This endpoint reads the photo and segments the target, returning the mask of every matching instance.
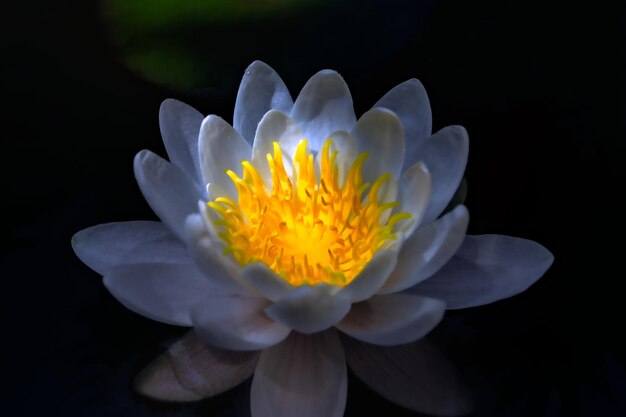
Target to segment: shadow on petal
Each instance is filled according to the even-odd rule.
[[[285,341],[262,352],[251,386],[251,417],[343,417],[347,395],[347,374],[343,350],[336,331],[331,330],[310,335],[305,335],[294,332]]]
[[[230,351],[211,347],[197,337],[194,331],[190,331],[182,338],[175,343],[164,353],[143,369],[136,377],[134,383],[135,390],[146,397],[163,401],[182,402],[196,401],[222,393],[240,384],[252,375],[256,366],[260,353],[252,352]]]
[[[357,376],[368,386],[383,397],[406,408],[423,413],[439,416],[459,416],[472,412],[472,398],[461,377],[452,364],[435,346],[426,339],[412,343],[398,346],[384,347],[363,343],[342,334],[341,337],[348,365]]]

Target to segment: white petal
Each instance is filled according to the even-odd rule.
[[[431,276],[450,260],[463,242],[469,221],[469,215],[465,206],[459,205],[453,210],[435,221],[419,229],[404,242],[395,268],[382,288],[380,292],[384,294],[402,291],[423,281]]]
[[[357,377],[373,390],[388,400],[418,412],[440,416],[457,416],[469,413],[472,409],[471,396],[453,365],[449,361],[438,349],[425,339],[410,344],[388,347],[384,347],[363,343],[344,336],[342,340],[348,364]]]
[[[157,321],[175,325],[188,326],[192,324],[190,314],[192,307],[213,295],[225,293],[219,288],[214,286],[204,278],[194,265],[166,264],[152,263],[150,264],[135,264],[119,266],[107,270],[103,282],[112,295],[126,307],[139,314]]]
[[[184,222],[187,216],[196,211],[198,199],[202,196],[196,186],[176,167],[150,151],[142,150],[134,157],[134,171],[137,182],[146,200],[152,209],[173,233],[182,240],[184,240]]]
[[[188,217],[186,222],[188,243],[189,252],[192,253],[192,258],[200,265],[200,269],[210,274],[214,274],[213,262],[218,262],[217,268],[225,268],[226,274],[222,274],[224,277],[229,276],[240,285],[246,288],[243,289],[232,290],[236,293],[250,295],[254,294],[253,290],[247,288],[249,286],[241,279],[241,265],[230,255],[226,255],[226,250],[227,246],[224,240],[218,235],[220,226],[215,224],[221,217],[203,201],[198,203],[199,214],[194,214]],[[207,187],[208,190],[212,190],[212,187]],[[208,242],[204,241],[208,238]]]
[[[274,152],[273,147],[273,142],[278,142],[283,153],[283,160],[287,172],[291,173],[292,159],[298,143],[305,138],[297,123],[282,112],[275,110],[271,110],[263,116],[258,126],[254,140],[252,151],[252,162],[265,181],[267,186],[271,188],[271,176],[266,156],[269,152],[273,157]]]
[[[405,147],[404,166],[407,167],[418,161],[418,150],[424,140],[431,135],[432,123],[432,115],[429,101],[425,89],[419,80],[415,79],[411,79],[400,84],[392,89],[379,100],[373,107],[381,107],[386,108],[394,112],[400,119],[404,128]]]
[[[200,201],[198,204],[198,209],[200,218],[204,224],[203,236],[198,238],[207,237],[206,234],[207,231],[212,244],[217,248],[219,247],[219,253],[223,253],[225,248],[225,243],[218,234],[219,232],[218,228],[221,227],[215,222],[221,221],[221,216],[204,202]],[[218,190],[212,183],[207,186],[207,193],[209,196],[219,194],[220,197],[228,197],[228,195]],[[201,222],[197,220],[198,218],[194,213],[195,220],[187,219],[187,222],[191,221],[195,222],[194,224],[198,228],[198,232],[200,232]],[[235,264],[231,257],[223,257],[220,259],[232,261],[228,263]]]
[[[228,192],[221,187],[216,184],[212,183],[207,183],[206,188],[208,199],[207,201],[213,201],[218,198],[221,197],[229,197],[229,196]]]
[[[173,99],[167,99],[161,103],[159,115],[160,128],[164,144],[170,161],[185,173],[198,187],[203,188],[198,151],[198,141],[200,126],[203,119],[203,115],[192,107]]]
[[[404,156],[404,135],[402,125],[399,118],[390,110],[379,108],[375,108],[362,115],[352,130],[352,134],[356,139],[359,152],[368,152],[369,156],[363,167],[364,182],[372,183],[381,175],[385,173],[391,173],[395,179],[400,177]]]
[[[366,301],[352,305],[350,313],[336,326],[339,330],[355,338],[368,343],[389,346],[408,343],[420,339],[433,329],[441,320],[445,311],[445,303],[435,299],[407,294],[391,294],[372,297]]]
[[[339,130],[350,130],[356,121],[352,99],[347,85],[339,74],[331,70],[322,70],[309,79],[298,96],[291,111],[290,116],[300,124],[304,134],[307,139],[312,150],[319,151],[323,143],[330,133]]]
[[[304,285],[296,289],[276,303],[267,308],[265,312],[272,319],[294,330],[304,333],[314,333],[327,329],[340,321],[350,309],[350,301],[346,298],[335,295],[336,287],[323,284],[312,286]]]
[[[202,304],[196,306],[192,313],[193,325],[199,337],[211,345],[220,348],[232,350],[260,350],[276,344],[283,340],[289,335],[290,329],[267,318],[262,310],[268,305],[268,301],[259,298],[234,296],[232,297],[215,297]]]
[[[353,161],[357,155],[358,149],[358,145],[355,138],[346,130],[337,130],[331,133],[327,136],[332,139],[332,143],[331,152],[336,149],[338,153],[337,159],[346,158],[350,164]]]
[[[198,204],[198,212],[202,215],[206,227],[213,241],[221,241],[218,235],[217,227],[215,223],[221,220],[221,216],[205,202],[201,201]],[[233,198],[227,191],[215,184],[209,183],[206,187],[208,201],[214,201],[219,197]]]
[[[222,253],[223,249],[221,246],[217,246],[212,240],[210,236],[204,220],[200,214],[194,214],[189,216],[186,222],[185,227],[189,252],[199,268],[204,274],[206,279],[210,280],[213,284],[233,293],[244,295],[253,295],[252,291],[244,286],[240,280],[239,269],[233,264],[228,262],[226,258]]]
[[[438,272],[429,279],[407,290],[409,292],[445,300],[449,309],[466,308],[491,303],[523,292],[543,275],[553,262],[553,256],[547,249],[535,242],[520,238],[497,235],[479,235],[477,236],[467,236],[453,258]]]
[[[242,269],[241,274],[243,280],[256,290],[264,297],[272,301],[277,301],[283,298],[293,291],[295,287],[286,281],[269,268],[266,264],[259,262],[248,265]]]
[[[237,132],[234,128],[218,116],[210,115],[204,119],[200,131],[199,144],[199,151],[202,174],[205,184],[213,183],[219,186],[225,190],[232,196],[237,196],[237,190],[231,179],[225,173],[226,170],[231,170],[241,177],[242,173],[242,167],[241,162],[244,160],[249,160],[251,156],[251,150],[250,146]]]
[[[268,65],[260,61],[254,61],[246,70],[242,79],[237,96],[234,112],[233,126],[251,146],[258,124],[265,113],[272,109],[279,110],[286,113],[290,113],[293,102],[288,90],[279,75]]]
[[[431,180],[430,173],[424,163],[418,162],[406,170],[402,175],[399,182],[399,188],[398,201],[400,204],[395,211],[409,213],[412,217],[404,221],[398,225],[402,233],[405,238],[411,236],[415,230],[420,224],[430,201],[431,187]]]
[[[368,299],[380,289],[389,275],[393,270],[397,262],[398,254],[397,250],[379,250],[375,255],[355,279],[349,284],[340,290],[338,295],[350,300],[351,304]]]
[[[420,153],[416,156],[428,167],[432,180],[432,189],[430,203],[423,219],[424,224],[430,223],[438,217],[450,201],[461,182],[467,162],[469,149],[469,142],[467,132],[462,126],[449,126],[442,129],[426,140],[420,148]]]
[[[301,335],[292,333],[286,341],[263,352],[254,375],[251,388],[251,417],[342,417],[345,408],[347,391],[347,372],[343,350],[335,331],[330,331],[313,335]]]
[[[330,156],[334,151],[338,151],[338,152],[335,162],[338,168],[338,183],[341,187],[343,185],[350,167],[354,160],[358,155],[358,147],[355,139],[350,133],[344,130],[340,130],[330,133],[329,138],[332,138],[332,144],[330,148]],[[318,174],[318,179],[321,166],[321,150],[315,157],[316,174]]]
[[[398,197],[399,187],[398,182],[399,181],[392,177],[384,181],[381,187],[378,192],[378,202],[383,203],[398,202]],[[387,209],[379,215],[379,220],[381,224],[386,224],[394,209]]]
[[[109,268],[125,264],[158,262],[167,263],[189,264],[193,262],[184,244],[178,239],[160,222],[144,221],[133,221],[97,225],[77,232],[72,238],[72,247],[79,258],[93,270],[102,274]]]

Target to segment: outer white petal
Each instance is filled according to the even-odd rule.
[[[103,282],[112,295],[125,306],[135,312],[154,320],[170,324],[185,326],[191,326],[190,312],[194,305],[211,297],[225,292],[219,288],[214,286],[204,278],[194,265],[168,264],[149,263],[151,264],[133,264],[116,267],[107,270]]]
[[[445,303],[439,300],[415,295],[403,294],[390,294],[392,295],[375,296],[363,302],[353,305],[350,312],[336,327],[343,332],[364,342],[380,345],[391,346],[412,342],[423,337],[435,327],[441,320],[445,311]]]
[[[205,184],[213,183],[224,189],[232,196],[237,196],[237,191],[232,181],[225,173],[226,170],[231,170],[241,177],[242,172],[242,168],[241,164],[242,160],[249,160],[251,155],[251,150],[250,146],[239,134],[234,128],[218,116],[210,115],[204,119],[201,126],[198,147],[199,145],[199,151],[202,175]]]
[[[251,389],[251,407],[252,417],[342,417],[345,408],[347,391],[347,374],[343,350],[335,331],[330,331],[308,336],[292,333],[288,339],[282,343],[264,351],[261,355],[253,379]]]
[[[198,151],[198,141],[200,126],[204,116],[199,112],[190,106],[177,100],[171,99],[167,99],[161,103],[159,115],[160,128],[164,144],[170,161],[185,173],[204,193],[204,186],[201,175]]]
[[[384,347],[363,343],[344,336],[342,340],[345,350],[348,365],[359,378],[372,389],[388,400],[413,410],[430,415],[445,416],[457,416],[469,413],[472,408],[471,396],[454,367],[438,349],[425,339],[410,344],[388,347]]]
[[[340,321],[350,309],[350,301],[346,298],[334,294],[336,287],[323,284],[312,286],[304,285],[296,289],[276,303],[268,307],[265,311],[270,318],[292,329],[306,334],[318,332],[327,329]]]
[[[411,236],[415,230],[420,224],[430,201],[431,187],[432,184],[430,174],[426,166],[422,163],[418,162],[406,170],[402,175],[399,182],[399,186],[398,201],[400,204],[396,210],[399,212],[405,212],[411,214],[411,218],[404,221],[399,225],[403,235],[405,238]]]
[[[300,124],[312,150],[318,151],[329,134],[337,130],[350,130],[356,121],[352,99],[347,85],[339,74],[331,70],[322,70],[309,79],[301,91],[294,104],[290,116]]]
[[[337,295],[347,299],[352,303],[360,302],[367,299],[377,292],[382,287],[389,275],[393,270],[396,264],[398,257],[398,252],[395,250],[379,250],[361,272],[351,283],[341,289]]]
[[[241,272],[242,279],[264,297],[272,301],[277,301],[283,298],[296,289],[296,288],[279,276],[264,263],[259,262],[250,264],[243,268]]]
[[[204,273],[205,277],[215,285],[235,294],[246,295],[255,295],[250,289],[246,288],[240,280],[239,269],[225,258],[222,254],[223,248],[215,244],[210,237],[209,232],[201,215],[194,214],[189,216],[185,224],[188,248],[199,269]]]
[[[278,142],[283,152],[283,162],[288,173],[291,173],[292,157],[298,144],[304,137],[304,136],[297,123],[286,115],[278,110],[271,110],[263,116],[258,126],[254,140],[252,151],[252,163],[260,173],[265,180],[267,186],[271,188],[271,176],[266,156],[268,153],[274,155],[273,142]]]
[[[87,265],[96,272],[103,274],[109,268],[125,264],[157,262],[166,263],[189,264],[193,263],[184,244],[178,239],[160,222],[144,221],[133,221],[97,225],[80,231],[72,237],[72,246],[77,256]]]
[[[273,69],[261,61],[254,61],[246,70],[242,79],[236,99],[233,121],[233,126],[251,146],[258,124],[265,113],[272,109],[279,110],[286,113],[290,112],[293,105],[292,99],[283,81]]]
[[[184,223],[187,216],[196,211],[197,202],[201,195],[196,186],[176,167],[155,154],[147,150],[143,150],[136,155],[134,161],[134,171],[137,182],[146,200],[153,210],[177,237],[184,241]]]
[[[198,336],[214,347],[232,350],[260,350],[276,344],[285,339],[290,332],[289,328],[271,320],[263,313],[263,309],[268,305],[268,301],[260,298],[232,296],[233,297],[215,297],[204,303],[196,305],[192,312],[192,320]]]
[[[387,109],[375,108],[362,115],[352,130],[352,134],[356,139],[359,152],[368,152],[369,156],[363,167],[364,182],[372,183],[381,175],[385,173],[391,173],[395,179],[400,177],[404,156],[404,134],[402,124],[396,114]]]
[[[430,277],[449,261],[463,242],[469,221],[469,215],[465,206],[459,205],[453,210],[435,221],[419,229],[404,242],[395,268],[379,292],[385,294],[401,291],[417,284]]]
[[[425,89],[419,80],[415,79],[411,79],[400,84],[392,89],[381,98],[373,107],[382,107],[392,110],[400,119],[404,128],[405,147],[404,166],[407,167],[413,164],[419,160],[418,154],[418,150],[422,143],[431,135],[432,123],[432,115],[429,101]]]
[[[425,163],[431,173],[432,184],[431,200],[423,219],[424,224],[430,223],[437,218],[449,203],[455,192],[460,185],[467,162],[469,149],[469,141],[467,131],[461,126],[449,126],[442,129],[426,140],[420,148],[418,158]]]
[[[445,300],[449,309],[466,308],[486,304],[512,296],[524,291],[541,277],[553,262],[553,256],[547,249],[535,242],[520,238],[497,235],[481,235],[477,236],[467,236],[453,258],[438,272],[429,279],[407,290],[409,292]]]

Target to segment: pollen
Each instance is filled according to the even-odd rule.
[[[392,174],[383,174],[371,184],[363,181],[363,166],[368,156],[366,152],[354,158],[341,181],[337,150],[332,150],[332,139],[327,139],[320,153],[318,168],[305,140],[300,141],[295,151],[290,175],[284,163],[282,150],[277,142],[273,142],[273,154],[266,154],[272,184],[267,184],[254,166],[248,161],[242,161],[242,178],[230,170],[226,171],[238,191],[238,201],[222,196],[207,203],[218,215],[215,224],[219,236],[225,243],[225,254],[231,256],[242,266],[255,262],[263,262],[293,286],[325,284],[344,286],[354,280],[378,251],[394,244],[394,224],[411,216],[402,212],[390,215],[391,210],[399,203],[383,201],[384,192]]]

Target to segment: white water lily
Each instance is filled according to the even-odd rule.
[[[212,353],[214,393],[224,391],[254,373],[251,392],[252,417],[343,416],[347,389],[346,359],[359,378],[383,396],[418,411],[447,415],[464,412],[467,404],[448,400],[416,402],[413,376],[393,372],[416,358],[406,345],[423,337],[441,321],[445,310],[487,304],[522,292],[540,278],[552,263],[553,257],[543,246],[525,239],[495,235],[467,236],[468,211],[462,204],[442,215],[461,181],[468,157],[468,135],[462,126],[449,126],[431,136],[431,112],[425,89],[415,78],[393,88],[357,121],[348,87],[337,72],[324,70],[311,77],[294,102],[281,79],[269,66],[257,60],[245,72],[236,100],[233,127],[216,115],[204,116],[177,100],[166,100],[160,110],[160,125],[170,163],[149,151],[139,151],[134,162],[136,179],[146,199],[162,222],[140,221],[99,225],[76,233],[72,242],[79,259],[104,276],[104,285],[126,307],[149,318],[171,324],[190,327],[216,352],[239,351],[237,361]],[[193,401],[204,396],[179,386],[160,397]]]

